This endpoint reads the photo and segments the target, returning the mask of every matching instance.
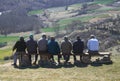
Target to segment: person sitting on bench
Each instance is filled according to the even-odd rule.
[[[28,55],[30,63],[31,66],[32,64],[32,59],[31,58],[32,54],[35,55],[35,60],[33,64],[36,65],[37,60],[38,56],[37,51],[38,44],[37,46],[37,41],[35,40],[34,39],[33,35],[30,35],[29,38],[30,39],[26,42]]]
[[[25,51],[26,50],[26,42],[24,41],[24,37],[20,37],[20,39],[17,41],[14,46],[13,49],[12,49],[13,51],[16,50],[16,52],[14,53],[13,58],[14,59],[14,62],[13,64],[15,67],[17,67],[17,58],[18,58],[18,56],[20,56],[20,58],[19,61],[22,61],[22,54],[25,54],[27,52]],[[19,62],[20,63],[20,62]],[[20,65],[20,64],[19,65]]]
[[[60,60],[61,56],[60,53],[60,49],[59,45],[57,41],[55,41],[55,37],[51,37],[51,38],[48,43],[48,52],[50,55],[50,60],[53,60],[51,61],[55,63],[54,56],[55,55],[59,56],[58,57],[58,64],[60,64]]]
[[[69,37],[65,36],[64,39],[61,44],[61,51],[65,61],[64,63],[66,63],[64,64],[68,63],[69,59],[70,59],[70,55],[72,50],[72,44],[68,38]]]
[[[77,36],[77,40],[73,43],[73,51],[74,55],[73,53],[74,58],[74,62],[76,62],[77,58],[76,60],[76,55],[79,55],[80,56],[80,60],[82,63],[82,58],[84,47],[84,43],[80,38],[80,36]]]
[[[88,52],[90,56],[91,59],[91,54],[98,54],[99,48],[99,43],[98,39],[95,39],[97,38],[93,35],[91,35],[90,38],[87,43]]]
[[[40,56],[40,60],[41,62],[45,61],[44,57],[47,56],[48,52],[48,47],[47,46],[48,42],[47,37],[45,33],[43,33],[42,36],[43,37],[38,40],[38,49]]]

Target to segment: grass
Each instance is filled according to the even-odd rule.
[[[54,32],[56,28],[57,27],[50,27],[48,28],[42,28],[41,31],[44,32]],[[61,31],[62,30],[66,27],[64,26],[61,26],[59,27]]]
[[[32,15],[41,14],[43,13],[43,10],[34,10],[29,12],[28,11],[28,15]]]
[[[19,39],[19,37],[17,36],[0,36],[0,43],[9,42],[13,41],[13,42]]]
[[[83,7],[82,6],[82,4],[80,3],[76,4],[74,4],[69,6],[68,9],[68,10],[71,9],[75,9]]]
[[[12,55],[12,51],[11,48],[7,48],[9,49],[0,49],[0,60],[3,60],[5,58],[3,57],[10,56]]]
[[[59,21],[58,24],[60,24],[60,26],[63,26],[69,24],[73,21],[75,20],[79,20],[83,22],[87,22],[92,19],[97,17],[98,18],[105,18],[110,16],[107,14],[100,14],[98,15],[87,16],[81,17],[76,17],[64,19]]]
[[[63,30],[66,26],[67,25],[71,23],[76,20],[80,20],[82,22],[87,22],[92,19],[95,18],[106,18],[110,16],[107,14],[100,14],[98,15],[88,16],[80,17],[76,17],[64,19],[60,20],[58,23],[60,26],[60,30]],[[51,27],[49,28],[43,28],[42,31],[45,32],[54,32],[55,28],[56,27]]]
[[[100,9],[92,10],[88,11],[88,13],[92,13],[97,12],[98,13],[99,11],[99,13],[103,12],[114,11],[112,10],[116,10],[118,9],[110,8],[98,8]]]
[[[11,66],[0,66],[0,80],[3,81],[120,81],[120,74],[119,76],[120,72],[120,55],[116,55],[118,56],[112,56],[112,59],[114,63],[110,65],[101,64],[103,65],[99,66],[95,67],[97,66],[88,65],[87,67],[75,67],[77,66],[72,67],[64,68],[66,67],[56,68],[57,69],[53,68],[34,68],[20,69],[16,69]]]
[[[58,24],[60,24],[62,26],[69,24],[73,21],[75,20],[79,20],[83,22],[86,22],[95,17],[93,16],[87,16],[83,17],[76,17],[64,19],[59,21]]]
[[[19,38],[19,36],[0,36],[0,44],[4,44],[5,42],[9,43],[12,42],[10,45],[13,45],[13,42],[15,43]],[[11,46],[10,48],[0,49],[0,60],[3,60],[5,58],[3,57],[9,56],[13,55],[12,54]],[[27,37],[29,36],[25,36],[25,38]]]
[[[105,4],[103,5],[109,4],[115,1],[113,0],[95,0],[94,3],[97,4]]]

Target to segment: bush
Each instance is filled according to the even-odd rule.
[[[4,57],[4,60],[9,60],[10,58],[11,57],[8,56]]]
[[[7,45],[7,42],[3,42],[5,43],[0,43],[0,47],[3,47]]]
[[[9,60],[13,59],[13,56],[6,56],[5,55],[4,60]]]

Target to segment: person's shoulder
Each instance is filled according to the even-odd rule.
[[[76,39],[73,43],[74,44],[78,42]]]
[[[61,42],[64,42],[64,40],[61,40]]]
[[[30,41],[29,38],[26,42],[28,43]]]
[[[93,40],[97,41],[99,40],[95,38]]]
[[[42,38],[38,39],[38,42],[41,42],[42,40]]]
[[[69,43],[72,43],[70,42],[72,41],[68,40]]]
[[[59,42],[55,41],[52,43],[59,44],[57,43]]]
[[[21,42],[19,41],[19,39],[17,42],[16,40],[16,44]]]
[[[82,40],[80,41],[84,43],[84,40]]]

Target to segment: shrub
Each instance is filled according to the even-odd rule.
[[[0,43],[0,47],[3,47],[7,45],[7,42],[2,42],[4,43]]]

